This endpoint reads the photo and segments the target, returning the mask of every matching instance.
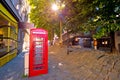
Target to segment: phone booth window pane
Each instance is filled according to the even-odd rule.
[[[36,65],[39,64],[43,64],[43,48],[44,38],[37,38],[37,36],[34,40],[34,47],[35,45],[34,49],[35,47],[34,51],[35,55],[34,60]]]
[[[39,38],[35,37],[34,40],[35,41],[43,41],[44,39],[45,38],[41,38],[37,37]]]

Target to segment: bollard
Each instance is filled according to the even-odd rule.
[[[25,53],[24,58],[24,75],[27,76],[29,75],[29,53]]]

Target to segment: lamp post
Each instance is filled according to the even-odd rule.
[[[62,21],[60,17],[60,42],[59,42],[61,45],[63,40],[62,39]]]
[[[60,39],[59,43],[62,44],[63,40],[62,39],[62,17],[61,19],[62,10],[65,6],[63,3],[62,5],[60,1],[59,5],[55,4],[52,5],[52,8],[54,11],[58,11],[59,17],[60,22],[59,20],[59,22],[60,26],[59,24],[60,28]]]

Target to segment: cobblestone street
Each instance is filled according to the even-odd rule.
[[[50,47],[49,48],[49,62],[48,60],[49,65],[49,69],[48,74],[44,74],[39,76],[31,77],[29,78],[24,76],[24,56],[25,52],[19,55],[14,59],[10,62],[8,63],[4,66],[0,68],[0,80],[120,80],[120,55],[118,54],[113,54],[107,53],[103,51],[101,51],[85,48],[78,48],[74,47],[72,51],[71,51],[69,55],[67,55],[67,50],[66,46],[58,47],[60,46],[52,46]]]

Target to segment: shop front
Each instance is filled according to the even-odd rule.
[[[15,18],[11,15],[7,9],[0,3],[0,67],[7,63],[8,62],[12,59],[17,55],[17,49],[18,39],[17,41],[18,37],[18,23]]]

